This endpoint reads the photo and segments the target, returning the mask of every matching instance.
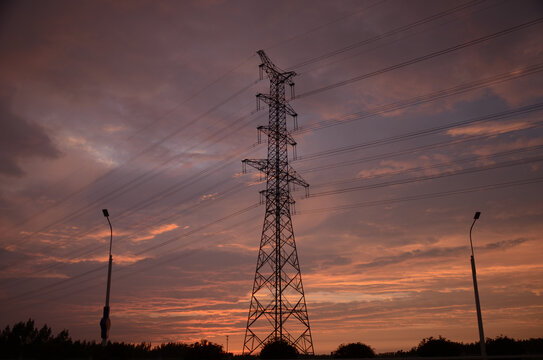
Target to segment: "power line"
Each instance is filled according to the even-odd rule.
[[[492,138],[503,133],[504,132],[498,130],[484,135],[474,135],[459,139],[454,139],[410,148],[401,150],[363,157],[361,158],[317,166],[310,168],[302,169],[302,171],[307,172],[321,171],[351,165],[372,161],[385,159],[393,157],[426,151],[460,144]],[[543,120],[532,124],[524,128],[513,130],[515,131],[528,130],[540,127],[543,125]]]
[[[174,250],[184,249],[188,246],[197,242],[200,244],[205,240],[198,238],[176,247],[171,251],[164,254],[170,255],[169,258],[154,262],[144,267],[137,269],[131,269],[129,265],[124,267],[120,267],[117,271],[117,275],[115,277],[115,281],[133,276],[139,273],[148,271],[159,266],[179,260],[190,256],[202,250],[201,248],[180,254],[171,252]],[[57,300],[72,295],[81,293],[83,291],[91,289],[103,285],[100,283],[88,286],[89,281],[101,279],[102,275],[97,274],[86,281],[73,284],[68,284],[60,289],[51,289],[50,291],[42,292],[37,300],[36,296],[32,296],[32,298],[40,303]],[[52,293],[58,293],[59,290],[65,290],[83,284],[87,284],[83,289],[79,289],[73,292],[44,300],[43,296]],[[242,224],[246,223],[246,220],[242,220],[226,228],[222,228],[219,232],[221,232],[228,228],[232,229]],[[86,276],[95,271],[91,270],[92,271],[79,275]],[[258,214],[250,218],[255,220]],[[125,273],[119,276],[118,273]],[[99,270],[103,270],[101,266]],[[44,287],[43,290],[47,290]]]
[[[471,187],[454,190],[430,193],[409,196],[389,199],[355,203],[323,208],[311,209],[299,212],[298,214],[302,215],[336,211],[342,211],[357,208],[377,206],[405,202],[436,198],[482,191],[506,188],[510,187],[528,185],[543,182],[543,177],[531,178],[518,180]]]
[[[322,25],[317,26],[310,29],[301,33],[294,35],[284,40],[279,41],[267,47],[264,47],[264,49],[269,50],[277,47],[282,46],[292,41],[301,37],[329,26],[338,22],[342,21],[351,17],[356,16],[374,7],[384,4],[388,0],[379,0],[374,3],[355,11],[351,11],[346,15],[331,21]]]
[[[86,205],[81,207],[74,211],[68,216],[57,220],[42,227],[38,230],[17,240],[18,245],[39,233],[56,225],[62,224],[88,212],[93,209],[93,206],[97,205],[105,200],[119,197],[144,182],[154,178],[166,170],[163,169],[160,173],[155,170],[178,158],[180,154],[178,153],[165,160],[159,165],[148,171],[125,183],[121,186],[110,191]],[[231,126],[225,126],[225,127],[214,133],[208,138],[211,139],[215,136],[219,135],[226,136],[225,134],[230,134],[235,133],[231,129]],[[239,121],[244,120],[251,120],[250,117],[256,113],[256,111],[252,111],[247,115],[245,115],[238,119]],[[202,144],[197,144],[183,151],[188,151]],[[67,196],[59,202],[59,204],[67,200]],[[226,132],[226,130],[230,128],[231,132]],[[70,194],[69,197],[77,193]],[[111,171],[113,171],[120,168],[117,168]],[[246,122],[248,125],[249,121]]]
[[[525,106],[496,113],[486,115],[425,129],[379,139],[351,145],[340,147],[298,157],[298,160],[301,161],[341,154],[367,148],[389,144],[438,133],[442,131],[462,126],[470,125],[476,123],[499,120],[540,111],[543,110],[543,101]]]
[[[504,116],[509,116],[513,114],[519,114],[526,111],[533,111],[538,110],[541,106],[541,104],[534,104],[523,108],[512,110],[496,114],[493,114],[483,117],[461,121],[446,125],[425,130],[421,132],[414,132],[393,137],[384,139],[380,139],[373,142],[348,147],[315,154],[311,154],[301,158],[301,160],[305,160],[313,158],[327,155],[339,152],[351,151],[351,150],[378,144],[389,143],[392,141],[397,141],[415,136],[426,135],[438,131],[456,126],[460,126],[477,121],[482,121],[494,118],[498,118]],[[539,70],[543,68],[543,66],[539,65],[524,68],[526,71],[519,70],[515,72],[518,75],[527,73],[531,70]],[[153,197],[142,203],[139,207],[140,208],[154,202],[158,201],[160,198]],[[167,196],[172,194],[171,188],[170,191],[163,191]],[[138,208],[130,210],[130,212],[135,212]],[[186,186],[191,185],[184,182],[182,183]],[[498,78],[503,79],[502,73]],[[201,174],[206,173],[205,169]],[[198,180],[197,176],[194,181]],[[220,167],[223,167],[225,164]]]
[[[444,98],[455,95],[461,94],[488,86],[496,85],[504,82],[539,73],[543,70],[543,63],[539,63],[532,65],[524,66],[511,71],[472,81],[463,83],[449,88],[436,91],[391,103],[373,107],[366,111],[347,114],[335,119],[329,119],[321,121],[302,127],[295,131],[297,133],[304,133],[324,129],[333,126],[346,124],[382,114],[398,110]]]
[[[169,258],[154,262],[144,267],[137,269],[131,269],[129,265],[118,269],[115,276],[115,280],[126,278],[152,269],[157,267],[174,261],[178,261],[185,257],[191,256],[195,253],[202,250],[201,248],[192,250],[190,253],[185,253],[181,254],[177,253],[172,253],[172,251],[182,249],[197,242],[200,244],[205,240],[198,238],[182,244],[167,252],[160,255],[170,255]],[[51,290],[46,287],[35,289],[23,294],[17,295],[11,299],[21,299],[20,297],[31,295],[31,297],[42,303],[44,302],[43,296],[49,294],[68,289],[83,284],[87,284],[93,280],[101,279],[102,275],[97,274],[86,281],[73,284],[68,283],[68,282],[71,278],[60,281],[55,284]],[[84,288],[68,294],[64,294],[58,297],[53,298],[52,300],[56,300],[63,297],[75,294],[95,287],[101,284],[97,284],[95,285],[87,286]],[[78,279],[93,274],[100,270],[103,270],[103,266],[99,267],[76,276]],[[245,222],[245,219],[226,228],[222,228],[219,232],[221,232],[229,228],[235,228]],[[42,292],[37,300],[35,294],[39,292],[40,290]],[[58,286],[67,283],[63,288],[58,289]],[[118,275],[118,273],[124,273],[124,275]],[[151,260],[156,260],[160,258],[153,259],[149,258]],[[257,215],[252,218],[256,218]]]
[[[165,189],[162,193],[167,193],[167,195],[171,195],[176,191],[180,190],[179,186],[180,184],[184,187],[188,186],[201,180],[204,175],[208,176],[220,170],[233,163],[237,157],[247,153],[253,150],[257,144],[254,144],[249,147],[241,151],[237,152],[230,157],[232,160],[225,162],[218,167],[205,169],[180,183]],[[155,198],[151,197],[137,208],[132,208],[122,211],[116,216],[121,219],[125,216],[153,203],[154,202],[159,201]],[[101,246],[96,246],[77,255],[78,251],[66,254],[65,256],[76,256],[76,258],[94,253],[102,248]],[[79,238],[94,231],[99,227],[98,226],[89,229],[79,234]],[[17,261],[10,264],[5,265],[1,268],[4,270],[14,265],[20,265],[22,261]],[[34,274],[56,267],[54,265],[50,265],[41,270],[32,273]],[[190,210],[194,210],[194,207],[192,207],[172,216],[177,216]],[[192,198],[200,196],[195,194]]]
[[[475,122],[506,117],[539,110],[543,107],[543,103],[537,103],[523,107],[495,114],[491,114],[486,116],[457,122],[443,126],[425,130],[421,132],[414,132],[410,133],[378,140],[368,143],[359,144],[332,150],[315,154],[310,154],[302,159],[309,159],[336,154],[341,152],[350,151],[365,147],[391,143],[415,136],[426,135],[430,133],[450,128],[455,126],[459,126]],[[160,200],[160,198],[152,197],[142,203],[137,208],[125,211],[120,214],[121,217],[127,213],[132,213],[143,207]],[[185,187],[197,181],[202,176],[210,171],[210,169],[206,169],[194,176],[192,181],[183,181],[181,184]],[[171,187],[161,193],[170,196],[173,192],[180,190],[174,187]],[[225,163],[212,171],[213,172],[217,171],[229,164]],[[342,162],[331,166],[337,167],[344,165]],[[306,171],[314,171],[319,169],[306,169]],[[350,160],[346,165],[350,165],[354,162]],[[329,169],[330,166],[324,166],[323,169]],[[85,233],[90,233],[94,229],[90,229]],[[94,251],[98,250],[102,247],[95,247]],[[89,254],[89,251],[85,251],[83,255]],[[404,154],[405,150],[399,153]],[[356,160],[356,163],[361,162]]]
[[[543,181],[543,177],[511,181],[448,191],[423,194],[398,198],[343,205],[333,207],[305,210],[297,214],[307,214],[331,211],[347,210],[353,208],[386,205],[394,203],[418,200],[454,195],[486,190],[496,189],[514,186],[527,185]],[[409,183],[438,178],[465,174],[531,163],[534,162],[543,161],[543,156],[538,156],[514,161],[508,161],[483,167],[474,167],[450,173],[446,173],[377,184],[366,185],[364,186],[314,194],[309,196],[310,198],[359,190],[369,189]],[[180,236],[172,238],[154,246],[149,247],[143,251],[133,254],[138,256],[181,239],[192,235],[204,229],[233,217],[237,216],[258,207],[261,204],[254,204],[246,208],[242,209],[195,229]],[[99,267],[43,287],[36,290],[32,290],[9,299],[12,300],[27,296],[45,290],[55,291],[53,289],[66,283],[72,280],[78,279],[104,269]],[[161,264],[155,264],[149,268],[155,267]],[[176,259],[165,260],[165,263]],[[139,271],[148,270],[148,268],[138,270]],[[538,148],[533,146],[532,150]]]
[[[401,185],[418,182],[437,179],[454,176],[469,174],[485,171],[533,163],[543,161],[543,156],[536,156],[517,160],[511,160],[484,166],[476,166],[455,171],[447,172],[404,179],[394,180],[386,182],[356,186],[347,188],[343,188],[315,193],[310,194],[309,197],[316,197],[340,194],[355,191],[366,190],[387,187],[397,185]]]
[[[489,190],[526,185],[543,182],[543,177],[531,178],[491,184],[454,190],[422,194],[411,196],[390,199],[348,204],[338,206],[300,211],[296,213],[301,215],[325,212],[349,210],[355,208],[385,205],[396,203],[428,199]],[[10,300],[18,299],[44,290],[57,291],[53,289],[72,280],[81,278],[101,270],[103,270],[103,266],[85,272],[43,287],[29,291],[11,298]],[[230,214],[198,228],[178,238],[173,238],[162,243],[159,247],[166,245],[181,238],[189,236],[208,227],[232,217],[239,215],[259,206],[259,204],[253,204],[253,205]],[[133,255],[139,255],[157,248],[156,246],[152,246],[141,252]],[[539,161],[543,157],[539,157]],[[128,276],[132,274],[132,273],[126,275]]]
[[[238,69],[257,55],[253,54],[247,58],[243,61],[237,65],[231,68],[214,80],[193,93],[182,101],[177,104],[169,110],[159,117],[155,119],[148,124],[144,126],[139,129],[128,138],[128,140],[140,134],[151,127],[155,125],[160,121],[166,118],[170,115],[174,113],[183,105],[187,103],[198,96],[203,93],[214,85],[218,83],[232,73]]]
[[[224,222],[224,221],[247,212],[261,205],[260,203],[256,203],[247,207],[224,216],[211,222],[196,228],[186,233],[185,233],[178,237],[174,237],[151,246],[141,251],[134,253],[135,256],[138,256],[160,248],[172,243],[182,238],[187,237],[206,228],[219,223]]]
[[[220,195],[214,196],[214,201],[212,202],[196,203],[186,208],[179,212],[169,215],[165,218],[162,218],[150,224],[139,224],[133,232],[127,235],[123,235],[123,239],[128,240],[138,234],[140,230],[139,228],[146,227],[151,227],[151,228],[172,218],[187,213],[193,212],[198,209],[200,210],[218,202],[231,195],[236,193],[245,188],[244,184],[238,183],[224,191]],[[91,255],[102,249],[102,245],[95,246],[93,243],[90,247],[86,247],[82,253],[80,248],[63,255],[60,256],[69,257],[72,259],[76,259]],[[66,264],[57,262],[43,267],[28,273],[24,273],[25,277],[33,276],[59,267]],[[79,237],[82,237],[96,229],[96,227],[79,234]],[[4,269],[8,268],[14,265],[21,265],[20,261],[4,267]],[[219,182],[224,184],[224,180]],[[201,195],[197,195],[194,197],[198,197]],[[19,284],[22,280],[18,280]],[[216,186],[215,183],[212,187]],[[125,212],[121,213],[126,215]]]
[[[156,202],[167,195],[172,195],[182,189],[190,185],[198,182],[204,175],[208,176],[220,170],[233,163],[235,158],[253,150],[257,144],[255,143],[247,148],[235,153],[231,156],[227,156],[231,160],[223,163],[217,167],[204,169],[198,173],[187,179],[166,189],[161,192],[150,197],[146,200],[140,203],[138,207],[129,209],[122,212],[117,216],[121,218],[142,208]],[[236,123],[239,124],[235,127],[231,127],[227,126],[209,137],[210,140],[214,138],[218,134],[222,135],[219,139],[225,138],[240,128],[247,125],[248,122],[241,121],[245,119],[251,120],[250,117],[257,112],[253,111],[249,114],[237,119]],[[97,251],[102,247],[96,246],[81,253],[77,257],[91,254]],[[99,226],[94,227],[96,228],[91,228],[79,234],[80,237],[92,232]],[[3,269],[16,265],[20,265],[20,261],[4,265]],[[45,270],[55,267],[55,264],[45,267]],[[116,193],[116,197],[123,194]],[[124,189],[123,193],[127,191],[129,189]],[[229,131],[224,131],[227,127]],[[70,257],[75,252],[71,252]],[[70,219],[64,219],[65,222]],[[171,157],[168,161],[172,161]],[[43,270],[39,270],[38,273]]]
[[[429,167],[418,167],[395,172],[393,175],[397,175],[412,172],[416,170],[423,170],[432,169],[461,162],[471,161],[491,158],[515,154],[522,152],[538,150],[542,146],[534,146],[525,148],[502,152],[481,157],[465,158],[455,162],[447,162],[433,165]],[[354,188],[350,191],[375,188],[412,182],[426,180],[430,178],[416,178],[414,179],[402,180],[398,182],[374,184]],[[314,187],[320,187],[328,185],[364,180],[379,177],[378,175],[374,177],[361,179],[357,179],[338,181],[326,184],[318,184]],[[326,194],[320,193],[312,194],[311,197],[314,197],[331,194],[345,192],[345,190],[334,190]],[[175,216],[193,210],[197,206],[192,206],[182,211],[181,213],[172,215]],[[49,267],[33,273],[38,273],[55,267],[57,266],[47,266]],[[229,189],[233,190],[237,187],[238,191],[243,188],[238,184]],[[514,163],[509,164],[500,164],[500,167],[518,165]],[[94,250],[100,249],[102,247],[100,246],[93,249]],[[447,174],[447,176],[460,174],[455,173],[453,174]],[[489,170],[485,168],[476,171]],[[131,234],[137,233],[137,230]],[[469,171],[473,172],[474,168]],[[163,222],[164,218],[159,221]],[[440,175],[437,177],[441,177],[444,175]],[[402,150],[400,153],[404,153]]]
[[[368,144],[368,143],[356,145],[354,147],[355,148],[365,147],[371,145],[376,145],[400,140],[406,137],[410,137],[414,135],[427,134],[430,132],[452,127],[462,125],[476,121],[488,120],[488,119],[534,111],[539,110],[542,104],[534,104],[525,107],[496,114],[492,114],[487,116],[458,122],[440,127],[427,130],[420,132],[411,133],[384,139],[380,139]],[[179,190],[174,187],[171,187],[161,193],[165,195],[159,198],[152,197],[141,203],[139,207],[125,211],[120,214],[121,217],[128,213],[132,213],[143,207],[160,200],[164,196],[169,195]],[[352,150],[353,146],[347,148],[337,149],[322,153],[308,155],[303,159],[311,158]],[[202,176],[210,171],[210,169],[206,169],[194,176],[192,181],[183,181],[181,184],[185,187],[197,181]],[[102,247],[98,246],[90,250],[85,250],[80,256],[85,256],[98,250]],[[217,168],[214,168],[212,172],[215,172],[224,167],[229,163],[225,163]],[[94,229],[90,229],[79,236],[82,236],[86,233],[90,233]],[[45,271],[51,268],[51,266],[45,267]],[[313,171],[317,169],[307,169],[307,171]],[[348,165],[352,164],[352,161],[348,161]],[[325,169],[331,168],[328,166],[324,166]],[[11,266],[9,265],[3,267],[4,269]],[[344,165],[342,162],[336,165]],[[405,153],[405,150],[400,153]],[[251,146],[254,147],[255,143]]]
[[[189,126],[204,118],[219,108],[253,86],[259,81],[255,79],[255,81],[244,87],[211,108],[202,114],[188,122],[188,125],[184,124],[164,137],[148,146],[119,166],[109,171],[87,184],[63,198],[45,210],[41,210],[39,214],[32,215],[20,223],[15,226],[20,227],[37,216],[39,216],[61,205],[70,199],[82,193],[86,189],[93,185],[97,184],[113,174],[117,173],[119,171],[138,158],[159,146],[184,130]],[[98,200],[108,196],[109,195],[134,184],[138,185],[137,181],[143,181],[147,175],[152,174],[154,170],[177,158],[180,154],[175,154],[159,166],[125,183],[118,189],[113,190]],[[42,231],[59,223],[53,223],[38,231]],[[242,116],[242,118],[251,116],[257,112],[252,111],[249,115]],[[197,145],[185,150],[183,151],[189,151]],[[59,219],[60,223],[66,219]],[[221,131],[216,133],[223,133],[222,128]]]
[[[318,71],[319,69],[326,68],[338,63],[345,62],[360,56],[382,48],[388,47],[396,43],[403,43],[408,39],[421,34],[426,34],[438,31],[437,29],[460,21],[467,16],[473,16],[474,14],[482,12],[496,6],[500,6],[506,2],[506,0],[498,0],[496,1],[486,2],[485,6],[460,12],[455,16],[450,19],[437,23],[427,27],[423,27],[417,30],[408,31],[404,34],[400,34],[391,38],[387,41],[383,39],[382,43],[378,42],[373,46],[367,48],[344,56],[333,59],[324,63],[316,63],[316,66],[309,65],[309,67],[304,69],[304,73]]]
[[[482,43],[486,41],[518,31],[522,30],[529,27],[537,25],[543,21],[543,17],[535,19],[491,34],[466,42],[444,49],[421,56],[384,68],[341,81],[305,92],[297,96],[297,100],[303,98],[343,86],[391,71],[399,69],[417,63],[424,61],[462,49]]]
[[[153,245],[143,250],[133,254],[135,256],[139,256],[167,245],[192,235],[205,229],[234,217],[238,216],[260,206],[259,202],[224,216],[180,235],[172,237],[158,244]],[[7,299],[7,300],[12,301],[30,295],[34,295],[45,290],[51,290],[56,287],[60,286],[74,280],[76,280],[96,272],[103,270],[103,266],[101,264],[100,266],[82,273],[70,277],[45,286],[22,293]]]
[[[354,49],[404,32],[447,16],[485,2],[487,0],[473,0],[453,7],[435,14],[400,27],[398,27],[384,33],[379,34],[375,36],[349,45],[324,54],[298,63],[290,67],[292,69],[297,69],[326,59]]]
[[[223,163],[217,167],[204,169],[198,173],[164,190],[160,194],[166,194],[171,195],[187,186],[196,183],[204,176],[208,176],[222,169],[228,165],[233,163],[235,158],[253,150],[257,144],[253,144],[247,148],[237,152],[227,157],[232,160]],[[67,218],[63,219],[57,223],[64,223],[90,210],[92,204],[98,203],[104,198],[102,197],[95,201],[91,204],[79,209],[79,212],[74,213]],[[146,206],[157,201],[153,195],[143,202],[139,203],[145,203]],[[130,213],[133,213],[136,209],[127,209],[119,214],[118,218]],[[14,265],[20,265],[20,260],[3,266],[2,269],[5,269]],[[45,227],[27,236],[25,239],[27,239],[34,235],[38,234],[48,227]],[[117,197],[123,194],[130,189],[128,188],[114,194]],[[91,228],[80,234],[82,236],[91,232],[96,228]],[[222,131],[222,136],[228,136],[229,132]],[[230,133],[235,131],[235,129],[230,129]],[[57,224],[49,224],[49,227],[56,225]],[[240,124],[245,125],[240,120]],[[94,249],[98,250],[99,246]],[[106,195],[112,194],[111,192]]]
[[[466,157],[444,162],[437,163],[427,166],[418,166],[384,173],[345,179],[330,181],[331,182],[318,183],[312,186],[312,188],[319,188],[370,180],[408,174],[421,171],[433,170],[449,166],[452,166],[471,162],[489,160],[502,157],[520,154],[523,153],[543,150],[543,145],[537,145],[535,146],[531,146],[505,151],[479,156],[474,156]]]

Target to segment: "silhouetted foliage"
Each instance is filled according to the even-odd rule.
[[[511,338],[502,335],[493,339],[486,339],[486,349],[488,355],[519,355],[525,353],[522,343]]]
[[[286,341],[282,339],[273,340],[265,344],[262,349],[259,357],[262,359],[292,359],[297,358],[298,352],[296,348],[292,345]]]
[[[412,349],[408,351],[400,350],[394,352],[390,352],[380,353],[378,355],[379,358],[390,358],[399,357],[404,358],[408,357],[415,356],[415,354],[416,348],[412,348]]]
[[[341,344],[337,349],[337,350],[332,353],[332,356],[338,358],[371,358],[375,357],[375,353],[373,349],[369,346],[360,342],[355,343]]]
[[[462,350],[463,344],[454,342],[453,342],[440,336],[437,339],[432,337],[426,338],[422,340],[419,344],[416,349],[416,354],[419,356],[458,356],[462,354]]]
[[[193,344],[173,343],[162,344],[154,349],[152,350],[153,354],[163,357],[180,357],[185,360],[196,360],[201,359],[206,360],[221,359],[226,355],[223,351],[222,346],[217,344],[212,343],[205,340]]]
[[[532,339],[523,340],[519,340],[522,344],[526,354],[543,354],[543,338],[530,338]]]
[[[53,336],[51,328],[45,325],[40,329],[36,329],[34,320],[30,319],[26,322],[20,322],[16,324],[11,328],[8,325],[0,334],[0,347],[2,350],[0,356],[5,358],[27,356],[37,356],[43,358],[52,358],[57,354],[63,355],[72,344],[72,342],[67,330],[61,331],[57,336]]]
[[[120,359],[129,359],[150,357],[151,352],[151,348],[150,344],[142,343],[141,344],[117,343],[108,342],[106,346],[93,342],[89,343],[83,343],[87,347],[83,347],[81,355],[90,355],[93,360]]]
[[[399,351],[388,356],[396,357],[417,356],[443,356],[480,355],[480,346],[479,342],[464,344],[465,343],[454,342],[439,336],[437,339],[432,337],[424,339],[420,342],[418,346],[412,349],[408,352]],[[512,355],[535,354],[543,354],[543,338],[535,338],[524,340],[516,340],[502,335],[493,339],[489,338],[486,339],[486,349],[488,355]]]
[[[72,341],[66,329],[53,337],[51,328],[45,325],[40,329],[35,328],[34,320],[30,319],[26,322],[19,322],[11,328],[7,326],[0,334],[0,358],[6,359],[23,358],[42,359],[81,358],[97,360],[105,359],[172,358],[186,360],[219,360],[227,357],[221,346],[204,340],[193,344],[175,343],[163,344],[152,349],[149,343],[134,344],[109,342],[104,346],[96,342]]]
[[[64,330],[54,335],[51,328],[46,325],[40,328],[36,327],[34,320],[16,323],[13,327],[8,326],[0,332],[0,359],[83,359],[87,360],[116,359],[151,359],[210,360],[236,359],[241,360],[256,360],[254,355],[240,355],[234,356],[224,353],[222,346],[203,340],[192,344],[178,343],[168,343],[153,347],[146,343],[136,344],[109,342],[105,347],[94,341],[73,341],[70,337],[68,331]],[[424,339],[409,351],[401,351],[379,354],[379,357],[384,357],[447,356],[457,356],[461,355],[478,356],[480,352],[479,342],[465,343],[454,342],[440,336],[436,338],[430,337]],[[518,340],[501,335],[493,339],[487,338],[486,342],[487,354],[492,355],[543,355],[543,338],[535,338],[523,340]],[[290,359],[307,356],[299,354],[294,346],[284,341],[273,341],[264,345],[260,355],[261,359]],[[341,344],[332,356],[338,358],[366,358],[376,356],[372,348],[361,343]],[[310,358],[322,358],[327,356],[313,356]]]

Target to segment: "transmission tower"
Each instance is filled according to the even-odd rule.
[[[295,151],[296,143],[287,129],[286,122],[286,114],[293,116],[295,129],[297,128],[296,119],[297,115],[285,98],[285,84],[290,85],[292,99],[294,95],[294,84],[292,79],[297,73],[290,71],[286,73],[273,64],[262,49],[256,53],[261,57],[260,73],[261,80],[265,72],[270,81],[270,94],[257,94],[257,110],[261,100],[269,106],[269,126],[258,126],[259,134],[264,133],[268,139],[268,159],[246,159],[242,161],[244,172],[247,164],[263,172],[267,179],[266,190],[260,192],[265,198],[266,209],[249,311],[243,349],[243,354],[250,354],[269,341],[282,340],[294,346],[303,354],[314,354],[312,339],[291,217],[291,207],[295,203],[290,193],[291,187],[297,184],[305,188],[307,193],[309,185],[289,166],[287,146],[291,145]]]

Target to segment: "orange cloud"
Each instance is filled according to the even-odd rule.
[[[165,224],[151,230],[150,233],[153,235],[157,235],[179,228],[179,225],[175,224],[171,223],[173,224]]]
[[[506,123],[496,123],[482,124],[472,125],[464,127],[451,129],[446,132],[449,135],[455,137],[455,136],[474,135],[487,135],[496,134],[496,135],[519,130],[525,129],[531,127],[533,124],[529,122],[523,121],[522,122]]]
[[[172,222],[172,224],[166,224],[160,225],[148,231],[148,235],[138,236],[140,237],[131,238],[131,241],[136,242],[148,240],[155,238],[156,236],[176,229],[180,226]],[[182,229],[186,229],[189,227],[187,226],[186,226]]]
[[[202,195],[200,199],[203,200],[214,199],[215,197],[218,193],[219,192],[215,192],[213,193]]]

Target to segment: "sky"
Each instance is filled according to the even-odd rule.
[[[99,324],[105,299],[109,236],[109,228],[101,210],[107,207],[113,227],[113,267],[111,297],[111,340],[128,342],[209,341],[224,345],[229,335],[229,351],[241,352],[265,209],[258,201],[266,183],[255,170],[242,173],[241,159],[266,157],[266,138],[258,144],[256,126],[268,124],[267,107],[256,110],[255,94],[269,92],[269,79],[259,79],[257,50],[262,49],[279,68],[295,72],[296,97],[289,102],[298,114],[298,130],[289,118],[289,128],[297,142],[297,158],[291,150],[290,164],[310,185],[308,198],[300,188],[292,192],[296,201],[293,222],[315,352],[326,355],[343,343],[364,342],[379,352],[411,349],[423,338],[441,335],[454,341],[475,342],[478,335],[470,262],[469,232],[475,210],[483,213],[472,230],[485,336],[543,337],[543,156],[543,20],[543,4],[539,1],[401,1],[395,0],[341,1],[24,1],[2,1],[0,17],[0,327],[31,318],[57,332],[67,328],[74,339],[99,340]]]

